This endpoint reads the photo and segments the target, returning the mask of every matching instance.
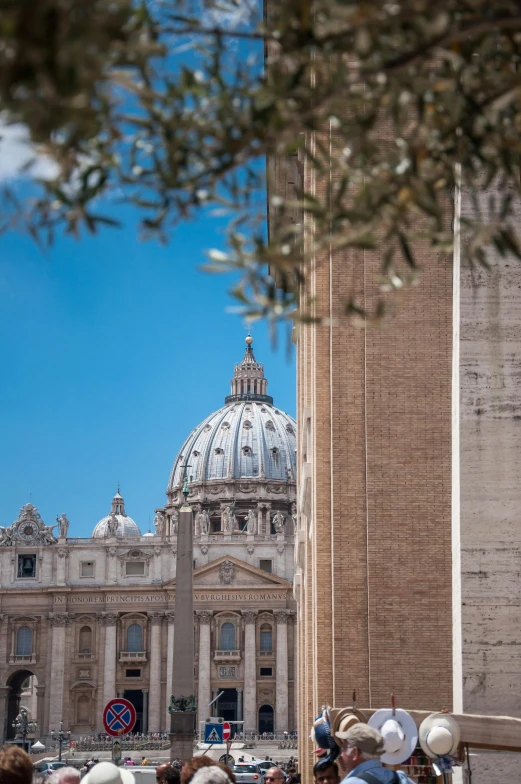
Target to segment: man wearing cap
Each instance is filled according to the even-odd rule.
[[[414,784],[403,771],[396,772],[384,767],[380,759],[384,751],[384,741],[380,732],[376,729],[364,723],[358,722],[344,731],[336,731],[335,736],[342,741],[342,748],[339,759],[341,766],[347,774],[341,784]]]

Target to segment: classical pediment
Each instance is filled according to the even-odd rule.
[[[247,589],[254,588],[283,588],[291,590],[291,583],[283,579],[244,562],[232,556],[223,556],[193,571],[194,590],[212,587]],[[176,581],[175,579],[165,585],[166,588],[175,587]]]

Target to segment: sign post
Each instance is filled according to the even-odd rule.
[[[125,699],[121,698],[116,698],[109,701],[105,707],[103,714],[103,725],[105,730],[113,739],[118,738],[131,732],[136,722],[136,712],[132,703]],[[115,764],[119,763],[121,759],[121,745],[118,740],[113,740],[112,745],[112,759]]]
[[[204,742],[211,744],[223,744],[223,728],[224,726],[222,722],[214,721],[205,721],[205,731]]]

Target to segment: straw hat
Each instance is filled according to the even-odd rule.
[[[426,754],[432,758],[448,756],[455,756],[460,742],[460,730],[456,721],[451,715],[444,713],[434,713],[425,718],[421,724],[419,730],[419,740],[421,747]]]
[[[352,707],[347,707],[340,710],[335,717],[331,729],[331,733],[337,745],[341,746],[347,732],[351,727],[358,723],[367,723],[367,718],[363,712]]]
[[[368,719],[368,724],[380,732],[385,744],[385,752],[380,758],[383,763],[394,765],[400,764],[409,758],[413,753],[418,740],[418,731],[413,717],[403,709],[396,709],[394,715],[392,709],[382,709],[377,711]]]

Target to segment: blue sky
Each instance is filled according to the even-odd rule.
[[[245,330],[240,317],[227,313],[229,278],[201,273],[205,248],[223,245],[214,225],[209,218],[181,225],[167,247],[137,241],[131,217],[122,230],[106,230],[98,236],[77,241],[62,237],[46,256],[27,237],[12,234],[0,238],[0,437],[0,525],[9,525],[17,517],[19,508],[29,500],[37,506],[46,524],[65,511],[71,522],[71,536],[89,536],[96,522],[110,510],[110,502],[119,481],[128,512],[145,532],[153,519],[153,508],[162,505],[170,468],[187,433],[209,413],[223,405],[234,363],[243,357]],[[294,351],[288,360],[285,337],[274,351],[264,324],[253,327],[255,357],[264,363],[275,405],[295,415]]]

